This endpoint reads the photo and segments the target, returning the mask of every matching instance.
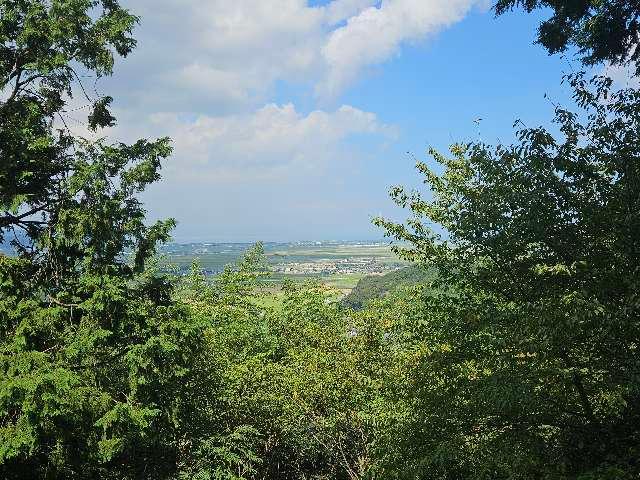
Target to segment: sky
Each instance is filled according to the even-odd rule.
[[[495,19],[486,0],[233,0],[131,0],[123,3],[142,19],[135,32],[139,47],[125,59],[116,61],[114,75],[91,85],[97,95],[113,95],[118,125],[106,133],[110,140],[121,141],[168,136],[173,139],[174,153],[162,168],[163,179],[142,195],[151,219],[173,217],[179,222],[173,237],[178,242],[205,241],[227,242],[380,239],[383,233],[370,223],[376,214],[400,221],[406,214],[387,197],[392,185],[424,188],[414,166],[416,157],[431,163],[425,152],[430,145],[444,152],[454,142],[478,139],[492,143],[513,141],[516,118],[529,126],[549,124],[555,103],[570,104],[568,89],[560,84],[562,73],[578,67],[575,60],[550,55],[534,42],[537,25],[545,13],[527,15],[519,10]]]

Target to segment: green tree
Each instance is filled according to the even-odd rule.
[[[551,9],[554,15],[542,22],[538,29],[538,42],[552,54],[565,51],[572,46],[577,47],[585,64],[592,65],[602,62],[608,62],[615,65],[635,64],[636,72],[640,74],[640,49],[637,48],[640,41],[640,1],[636,0],[497,0],[494,9],[499,16],[518,6],[529,12],[539,9]]]
[[[132,145],[91,142],[74,136],[64,125],[64,112],[75,90],[84,91],[80,79],[85,72],[99,76],[111,74],[115,55],[127,55],[136,44],[130,34],[138,19],[113,0],[0,0],[0,239],[11,241],[16,255],[0,257],[0,477],[5,478],[162,478],[174,473],[185,449],[180,430],[189,405],[181,386],[190,376],[190,359],[200,346],[200,328],[171,300],[171,282],[143,268],[158,242],[167,240],[173,220],[147,225],[137,194],[159,178],[160,161],[170,155],[169,139],[141,140]],[[87,123],[94,130],[114,124],[115,120],[108,110],[110,97],[91,99]]]
[[[345,306],[357,310],[362,308],[371,300],[384,297],[403,287],[425,283],[431,280],[430,272],[424,270],[418,265],[412,265],[381,275],[372,275],[364,277],[358,281],[357,285],[340,302]]]
[[[385,407],[381,393],[384,373],[390,372],[388,347],[383,338],[382,319],[369,312],[348,316],[335,299],[335,291],[314,283],[283,285],[278,308],[264,307],[271,303],[260,280],[264,273],[261,245],[257,245],[235,266],[230,266],[213,281],[207,281],[196,266],[178,291],[180,298],[196,316],[202,316],[210,326],[206,332],[207,347],[194,368],[208,373],[210,381],[200,383],[201,388],[189,388],[193,395],[202,395],[200,414],[191,436],[196,459],[185,471],[185,477],[209,478],[284,479],[360,479],[372,472],[375,461],[373,441]]]
[[[377,219],[389,234],[409,244],[399,252],[438,270],[439,293],[422,297],[423,313],[411,325],[421,356],[407,391],[407,401],[412,403],[414,415],[405,422],[398,422],[395,438],[400,438],[399,454],[388,461],[400,465],[400,477],[445,478],[637,478],[640,447],[640,363],[637,351],[640,334],[640,303],[638,299],[640,261],[640,90],[610,91],[611,81],[598,76],[589,83],[580,74],[568,78],[582,112],[576,113],[557,107],[555,114],[560,140],[543,128],[525,128],[518,132],[519,142],[513,146],[476,144],[453,146],[451,159],[431,151],[444,170],[440,175],[423,163],[417,164],[431,190],[432,199],[396,187],[391,194],[398,204],[409,207],[414,216],[404,225]]]

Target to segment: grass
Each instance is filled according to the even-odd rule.
[[[349,291],[355,287],[359,280],[366,276],[366,274],[360,273],[355,273],[353,274],[340,274],[332,275],[325,279],[324,278],[322,282],[334,288],[342,290],[349,290]]]
[[[261,295],[258,296],[255,301],[257,305],[266,308],[280,309],[284,298],[284,294],[280,288],[284,280],[288,279],[296,283],[302,283],[313,280],[317,281],[323,284],[340,291],[340,294],[336,296],[336,301],[348,294],[365,275],[358,273],[356,274],[338,274],[321,276],[313,275],[299,275],[275,274],[262,281]]]

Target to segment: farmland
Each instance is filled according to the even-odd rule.
[[[368,275],[380,275],[400,268],[407,264],[394,254],[388,244],[383,242],[293,242],[289,243],[264,243],[265,255],[271,274],[264,282],[266,287],[279,288],[283,281],[288,280],[298,283],[313,279],[339,290],[346,294],[355,286],[360,279]],[[251,245],[247,243],[190,243],[188,244],[169,244],[163,247],[160,253],[159,261],[162,268],[184,275],[188,272],[195,261],[207,276],[213,277],[221,272],[225,266],[236,262]]]

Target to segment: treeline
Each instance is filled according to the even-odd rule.
[[[83,140],[55,122],[81,78],[78,68],[100,75],[111,74],[115,55],[125,56],[136,46],[131,34],[137,19],[113,0],[0,0],[0,237],[12,241],[16,256],[0,255],[0,479],[468,479],[638,479],[640,469],[640,89],[614,89],[610,79],[574,74],[564,79],[574,92],[575,107],[555,109],[554,133],[542,127],[521,129],[514,145],[458,144],[448,154],[429,152],[442,167],[438,174],[422,161],[417,166],[430,190],[429,196],[394,187],[391,197],[412,214],[404,225],[377,218],[376,223],[398,241],[397,252],[430,274],[428,280],[370,301],[359,311],[340,304],[321,285],[285,285],[283,308],[265,308],[259,283],[265,271],[260,244],[209,284],[195,265],[189,278],[175,278],[156,271],[153,260],[157,244],[168,240],[173,220],[147,225],[138,194],[159,178],[160,163],[171,154],[169,139],[141,140],[132,145]],[[498,1],[498,14],[515,6],[551,8],[552,17],[540,26],[540,42],[553,53],[576,44],[587,62],[636,63],[640,7],[638,1]],[[108,97],[93,99],[88,125],[96,131],[115,123]]]
[[[408,287],[428,283],[434,279],[434,273],[420,265],[416,264],[389,272],[383,275],[371,275],[361,278],[354,288],[343,298],[341,302],[344,306],[357,310],[362,309],[366,304],[372,300],[381,298],[394,293],[403,287]]]

